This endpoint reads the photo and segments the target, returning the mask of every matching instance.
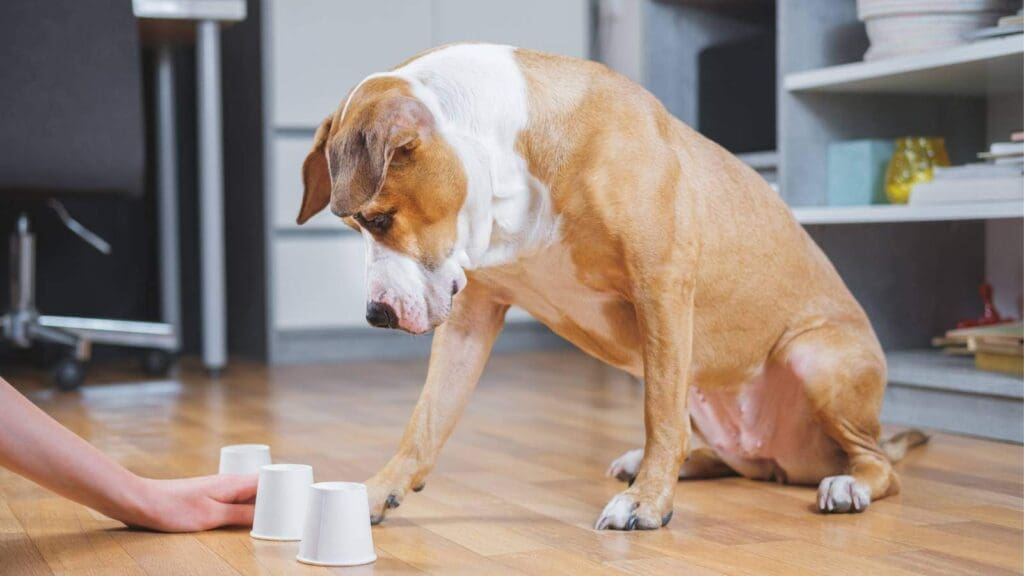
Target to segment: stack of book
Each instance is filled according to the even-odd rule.
[[[978,157],[984,159],[989,160],[998,165],[1003,164],[1020,168],[1024,163],[1024,141],[1015,141],[1006,142],[999,142],[991,144],[988,152],[979,153]]]
[[[1024,134],[1015,132],[1013,141],[993,143],[987,151],[977,155],[985,161],[958,166],[933,168],[933,180],[914,185],[910,196],[909,205],[960,204],[983,202],[1015,202],[1024,201],[1024,141],[1017,141],[1024,138]]]
[[[995,26],[988,27],[972,31],[964,34],[964,38],[968,40],[979,40],[1017,34],[1024,32],[1024,9],[1014,14],[1001,17]]]
[[[944,336],[933,339],[933,345],[941,347],[945,353],[956,355],[973,355],[976,369],[1004,373],[1024,377],[1024,325],[1020,322],[1012,322],[992,325],[950,330]]]

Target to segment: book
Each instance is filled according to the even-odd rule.
[[[1011,342],[1024,343],[1024,323],[1018,321],[995,324],[954,329],[947,331],[943,340],[953,342],[961,342],[965,343],[973,339],[979,339],[989,341]]]
[[[1024,178],[1018,177],[986,177],[935,179],[931,181],[917,184],[912,189],[908,203],[914,205],[958,204],[984,202],[1015,201],[1024,201]]]
[[[989,153],[993,155],[1009,155],[1018,154],[1016,155],[1024,154],[1024,142],[995,142],[990,145],[989,149]]]
[[[975,355],[975,368],[979,370],[1002,373],[1020,377],[1024,376],[1024,357],[985,353],[981,351]]]
[[[933,178],[936,180],[942,180],[956,178],[987,178],[1004,177],[1008,178],[1019,177],[1024,173],[1024,169],[1010,165],[1005,165],[997,163],[985,162],[980,162],[948,167],[937,166],[933,168]]]
[[[968,41],[975,41],[992,38],[1007,36],[1017,34],[1024,32],[1024,24],[1009,24],[1004,26],[997,25],[979,29],[970,30],[961,34],[962,38]]]
[[[996,25],[1002,27],[1007,26],[1024,25],[1024,15],[1018,13],[1018,14],[1011,15],[1000,17]]]
[[[932,342],[934,346],[940,346],[955,353],[965,352],[970,353],[982,352],[986,353],[1016,355],[1024,356],[1024,323],[1018,322],[1008,322],[997,324],[949,330],[943,337],[934,338]]]
[[[944,336],[933,338],[932,346],[941,347],[945,355],[966,356],[973,355],[976,369],[1020,376],[1024,376],[1024,322],[1008,322],[998,324],[957,329],[947,331]]]
[[[1017,356],[1024,357],[1024,345],[1011,343],[1003,343],[980,341],[975,341],[968,345],[968,350],[972,350],[976,353],[983,353],[1000,355]]]

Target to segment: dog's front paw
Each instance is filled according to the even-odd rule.
[[[637,474],[644,453],[642,449],[634,449],[625,453],[610,464],[606,472],[606,476],[615,478],[621,481],[627,482],[631,485]]]
[[[819,485],[818,494],[818,507],[821,512],[832,513],[861,512],[867,508],[871,500],[871,493],[868,486],[856,480],[853,476],[847,475],[825,477]]]
[[[608,529],[619,530],[652,530],[666,525],[672,519],[672,512],[671,508],[663,512],[654,503],[640,496],[637,491],[631,489],[620,493],[609,501],[595,525],[595,529],[600,530]]]
[[[390,482],[384,481],[376,476],[366,482],[371,524],[375,525],[380,523],[383,519],[388,509],[397,508],[401,503],[406,493],[406,489]]]

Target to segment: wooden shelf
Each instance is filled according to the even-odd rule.
[[[977,95],[1004,92],[1020,92],[1022,88],[1024,60],[1024,35],[1017,35],[978,41],[965,45],[923,53],[869,62],[859,62],[788,74],[784,78],[784,88],[791,92],[869,93]]]
[[[1024,218],[1024,202],[988,202],[986,203],[915,206],[911,205],[880,205],[837,207],[793,207],[792,211],[797,220],[803,224],[835,224],[912,222]]]

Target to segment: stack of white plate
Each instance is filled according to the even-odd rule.
[[[1017,0],[857,0],[858,16],[865,23],[870,46],[864,57],[865,60],[875,60],[959,45],[967,42],[965,35],[979,29],[995,25],[1000,17],[1014,13],[1022,4]]]

